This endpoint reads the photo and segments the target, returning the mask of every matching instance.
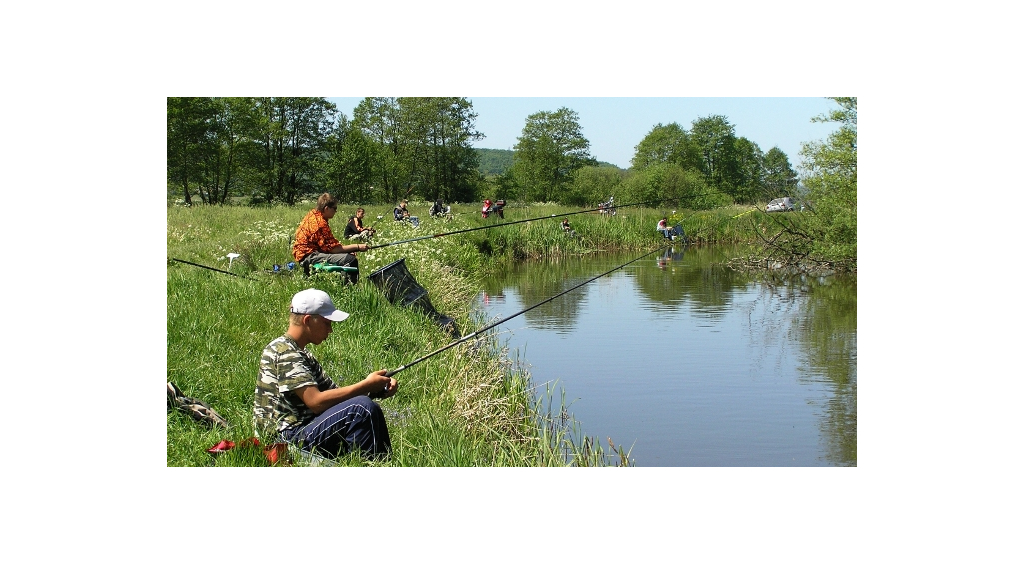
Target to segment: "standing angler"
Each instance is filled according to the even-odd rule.
[[[397,393],[398,381],[385,375],[388,370],[378,370],[370,373],[362,381],[341,388],[325,375],[322,366],[306,348],[308,344],[320,345],[333,331],[332,324],[346,319],[350,314],[336,309],[328,293],[312,288],[295,293],[291,303],[288,329],[285,334],[270,342],[262,352],[255,392],[253,415],[254,428],[259,436],[268,440],[279,437],[308,451],[332,458],[358,447],[363,455],[376,458],[386,455],[391,451],[390,437],[382,410],[368,395],[387,399]]]
[[[309,272],[309,268],[314,264],[323,263],[339,266],[350,266],[358,269],[358,260],[354,253],[358,251],[368,251],[368,246],[364,244],[341,245],[332,232],[328,223],[337,213],[338,201],[329,194],[325,193],[319,197],[316,208],[307,213],[298,226],[292,250],[295,261],[303,266],[304,271]],[[358,282],[358,270],[345,274],[349,282],[354,283]]]

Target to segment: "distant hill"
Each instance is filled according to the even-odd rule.
[[[514,150],[490,149],[485,149],[475,148],[479,159],[479,170],[484,176],[499,175],[512,165]],[[598,160],[598,166],[604,166],[618,168],[616,165]]]
[[[512,165],[514,151],[510,150],[492,149],[475,149],[479,159],[479,170],[484,176],[499,175]]]

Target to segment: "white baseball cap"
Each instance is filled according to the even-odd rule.
[[[349,317],[349,314],[340,310],[336,309],[329,295],[325,292],[314,288],[310,288],[299,292],[293,296],[290,312],[300,314],[313,314],[318,315],[335,322],[343,321]]]

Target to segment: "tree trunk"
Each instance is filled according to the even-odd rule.
[[[187,146],[186,144],[186,151],[183,151],[183,179],[182,183],[184,204],[190,207],[192,203],[188,185],[188,169]]]

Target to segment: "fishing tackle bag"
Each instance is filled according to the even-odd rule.
[[[185,396],[177,386],[171,382],[167,382],[167,409],[177,409],[187,414],[194,420],[212,427],[216,426],[227,429],[229,425],[227,420],[219,414],[210,406],[203,401]]]

